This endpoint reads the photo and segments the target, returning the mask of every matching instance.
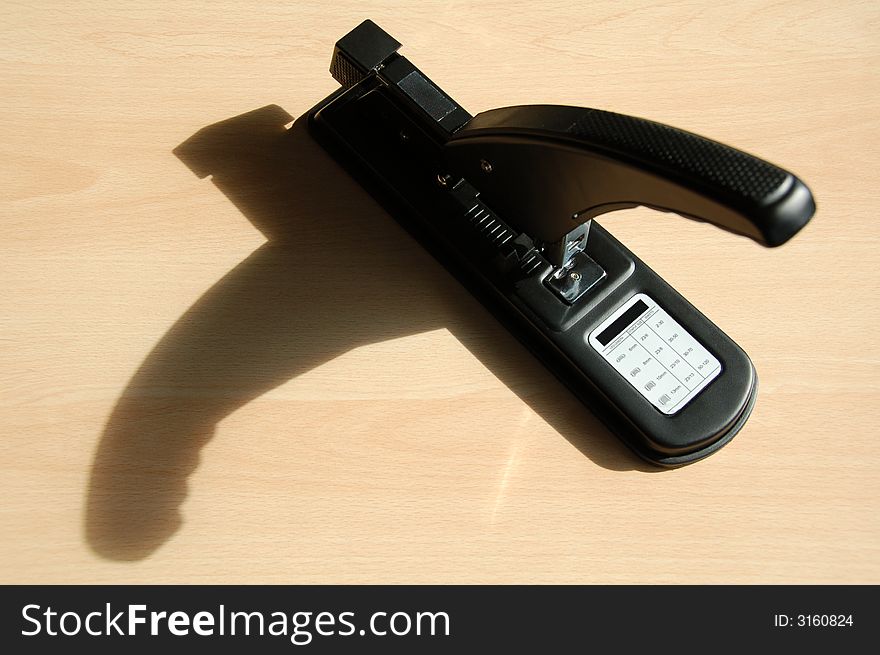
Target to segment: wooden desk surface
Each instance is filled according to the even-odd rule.
[[[877,420],[880,409],[878,266],[880,8],[875,2],[759,2],[593,3],[417,3],[364,10],[360,3],[3,3],[0,54],[0,268],[0,425],[5,451],[0,471],[0,582],[880,582],[880,492]],[[603,223],[743,346],[756,363],[761,382],[757,407],[745,430],[719,454],[679,471],[654,471],[641,464],[299,129],[294,160],[266,147],[281,128],[337,87],[327,72],[332,44],[367,16],[404,43],[404,53],[473,113],[500,105],[542,102],[593,106],[670,123],[752,151],[797,173],[814,189],[820,212],[800,236],[774,251],[699,224],[641,209],[604,218]],[[201,128],[247,113],[222,139]]]

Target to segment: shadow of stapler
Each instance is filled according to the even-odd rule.
[[[607,436],[605,429],[433,259],[312,139],[304,117],[287,128],[293,117],[274,104],[206,127],[175,148],[174,154],[199,177],[209,179],[265,237],[267,241],[210,288],[175,323],[149,353],[120,396],[106,424],[93,462],[85,511],[85,538],[96,553],[111,560],[132,561],[146,558],[168,541],[182,525],[180,507],[187,495],[188,480],[220,421],[261,394],[356,347],[445,328],[541,417],[591,459],[607,468],[630,469],[639,464]],[[311,420],[292,415],[285,419],[292,439],[318,439]],[[364,371],[362,381],[375,384],[370,371]],[[297,462],[283,462],[294,470]]]

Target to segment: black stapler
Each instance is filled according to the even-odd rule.
[[[642,205],[704,221],[772,247],[785,243],[808,222],[816,209],[810,190],[792,173],[731,147],[656,122],[593,109],[544,105],[514,106],[471,115],[397,51],[401,44],[368,19],[337,42],[329,70],[342,87],[311,110],[308,123],[314,136],[458,277],[596,414],[644,460],[669,468],[702,459],[730,441],[749,417],[756,398],[757,375],[747,353],[593,219],[614,210]]]

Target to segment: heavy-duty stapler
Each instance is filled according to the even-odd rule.
[[[401,44],[368,19],[337,42],[329,70],[342,87],[311,110],[308,124],[313,135],[460,279],[623,441],[645,460],[670,468],[698,460],[720,449],[742,428],[755,403],[757,378],[753,364],[742,349],[593,219],[604,213],[640,205],[704,221],[772,247],[785,243],[809,221],[816,208],[810,191],[795,175],[753,156],[706,138],[644,119],[587,108],[539,105],[499,108],[472,116],[397,51]]]

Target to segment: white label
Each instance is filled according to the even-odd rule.
[[[721,373],[721,364],[714,356],[650,297],[642,293],[634,295],[589,335],[589,344],[651,404],[666,415],[676,414],[705,387]]]

